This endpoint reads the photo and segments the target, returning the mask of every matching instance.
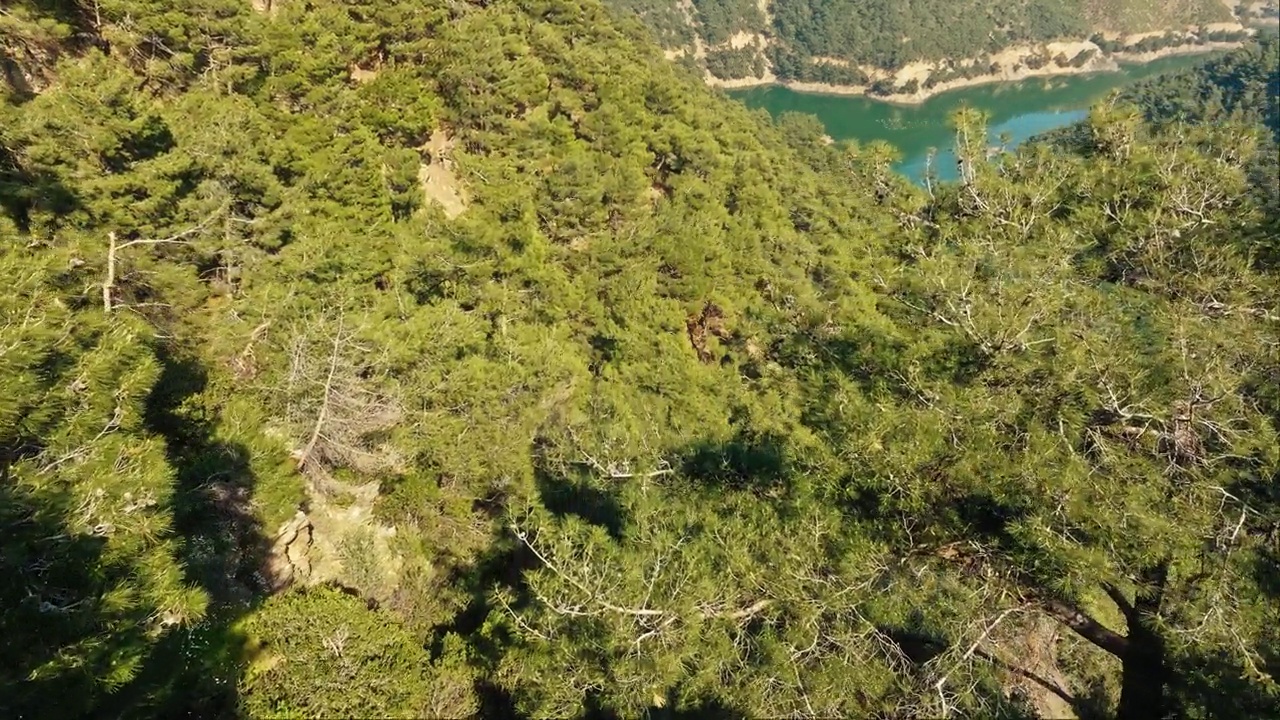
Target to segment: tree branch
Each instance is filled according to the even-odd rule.
[[[1132,603],[1130,603],[1124,594],[1118,587],[1111,583],[1103,583],[1103,589],[1120,610],[1125,615],[1126,619],[1130,619],[1134,610]]]
[[[543,565],[568,582],[575,588],[589,597],[594,602],[603,608],[614,613],[639,617],[650,617],[667,615],[667,611],[647,608],[628,608],[615,605],[598,597],[598,595],[576,579],[562,571],[535,547],[524,530],[513,524],[510,527],[517,537],[538,559]]]
[[[1025,678],[1035,683],[1063,700],[1074,707],[1077,701],[1074,697],[1056,683],[1030,670],[1014,664],[986,651],[980,649],[975,652],[975,656],[982,658],[998,666],[1003,668],[1007,671]]]
[[[118,237],[114,231],[108,232],[109,248],[108,247],[106,277],[102,285],[102,297],[105,312],[109,313],[113,310],[112,299],[112,294],[116,277],[117,251],[136,245],[177,244],[182,245],[191,243],[188,238],[200,232],[222,213],[225,208],[220,208],[195,226],[166,238],[150,239],[136,239],[122,243],[118,243]]]
[[[1079,609],[1059,600],[1049,600],[1043,603],[1043,607],[1047,613],[1093,644],[1117,657],[1123,657],[1127,652],[1129,643],[1128,639],[1109,629]]]
[[[330,404],[334,378],[339,356],[342,339],[343,323],[343,317],[339,316],[337,329],[335,333],[328,372],[324,387],[321,406],[318,412],[316,422],[310,439],[299,459],[299,468],[304,470],[319,439],[326,420]]]
[[[703,617],[708,618],[717,617],[735,620],[741,620],[748,619],[772,605],[773,601],[770,599],[763,599],[746,608],[725,614],[708,614],[704,613]]]
[[[110,313],[112,309],[112,292],[114,285],[116,270],[116,265],[117,237],[114,231],[108,232],[109,246],[107,260],[107,267],[106,276],[102,285],[102,295],[104,308],[104,312]]]
[[[942,710],[941,716],[945,718],[949,717],[951,708],[947,700],[945,689],[946,684],[952,673],[962,664],[971,659],[999,624],[1010,614],[1021,611],[1022,607],[1006,608],[990,622],[968,648],[956,665],[941,676],[933,686],[938,695]]]

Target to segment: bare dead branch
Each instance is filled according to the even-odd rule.
[[[356,341],[356,329],[351,328],[344,314],[338,312],[334,319],[321,318],[295,329],[289,346],[290,366],[284,390],[289,396],[289,419],[301,447],[293,455],[300,469],[321,474],[332,467],[345,466],[358,471],[372,471],[399,466],[397,457],[392,448],[372,445],[371,436],[396,425],[401,416],[401,408],[394,394],[384,386],[384,378],[372,372],[369,349]],[[313,351],[317,340],[323,340],[325,351]]]
[[[539,560],[547,568],[590,598],[592,602],[611,612],[639,617],[653,617],[666,615],[668,611],[648,608],[627,608],[613,604],[599,597],[577,579],[562,570],[535,547],[525,531],[513,524],[510,528],[516,536]]]
[[[940,677],[934,684],[934,688],[937,693],[941,703],[942,717],[950,717],[951,708],[946,696],[945,687],[948,680],[957,667],[971,659],[981,646],[1000,623],[1012,613],[1020,611],[1022,607],[1006,608],[992,620],[968,648],[954,666]]]
[[[333,335],[332,350],[329,360],[329,368],[322,394],[322,399],[312,434],[298,461],[300,468],[305,468],[318,441],[327,419],[332,398],[333,385],[341,347],[344,316],[339,315],[337,331]]]
[[[770,607],[774,602],[769,599],[763,599],[746,608],[732,612],[713,615],[703,615],[708,618],[717,617],[735,620],[742,620],[751,618],[760,612]]]
[[[113,231],[108,232],[108,246],[106,275],[102,285],[102,295],[104,312],[110,313],[113,308],[112,292],[115,285],[117,270],[117,251],[133,246],[142,245],[177,244],[182,245],[189,244],[193,236],[201,232],[224,212],[225,208],[220,208],[199,223],[185,230],[165,238],[147,239],[141,238],[119,243],[117,234]]]

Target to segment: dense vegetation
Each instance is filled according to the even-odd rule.
[[[1257,43],[1207,61],[1200,66],[1156,77],[1126,88],[1116,96],[1115,102],[1138,107],[1149,130],[1158,132],[1184,124],[1232,126],[1250,129],[1257,140],[1247,164],[1251,188],[1263,216],[1259,250],[1273,260],[1280,258],[1280,246],[1274,243],[1280,229],[1280,36],[1272,31],[1262,34]],[[1045,139],[1078,150],[1089,146],[1090,132],[1086,124],[1049,134]]]
[[[815,119],[749,114],[664,59],[638,23],[614,23],[596,0],[316,0],[301,2],[106,0],[89,5],[19,0],[0,9],[0,268],[11,290],[0,303],[0,522],[3,526],[0,709],[6,717],[622,715],[1029,717],[1048,700],[1035,675],[1092,716],[1256,718],[1280,711],[1280,493],[1280,284],[1248,173],[1261,138],[1242,122],[1148,126],[1129,105],[1098,108],[1075,154],[1038,147],[989,159],[983,117],[956,116],[961,182],[915,189],[891,174],[891,147],[827,144]]]
[[[751,47],[737,49],[715,50],[707,53],[704,62],[707,69],[712,75],[721,78],[731,78],[762,77],[765,69],[765,61],[756,48]]]
[[[1264,216],[1258,251],[1273,263],[1280,263],[1280,36],[1272,31],[1265,34],[1259,43],[1207,63],[1202,68],[1148,81],[1123,94],[1121,100],[1141,107],[1147,121],[1158,128],[1177,123],[1229,125],[1253,128],[1259,138],[1248,167],[1251,189]]]
[[[1125,89],[1118,100],[1140,107],[1147,122],[1158,126],[1176,123],[1259,126],[1275,140],[1280,141],[1280,88],[1275,80],[1280,74],[1280,36],[1273,32],[1262,35],[1257,43],[1208,61],[1200,66],[1154,78]]]
[[[864,64],[895,68],[913,60],[973,57],[1014,44],[1088,35],[1089,26],[1079,4],[1045,0],[1022,3],[996,3],[983,0],[913,2],[908,4],[882,0],[870,3],[859,0],[805,0],[790,2],[773,3],[774,23],[782,40],[778,53],[795,53],[803,58],[828,57]]]
[[[735,34],[743,32],[758,33],[767,29],[766,18],[761,14],[758,0],[690,0],[699,33],[703,40],[712,45],[720,44],[730,39]]]
[[[690,46],[696,33],[695,26],[690,23],[678,4],[667,0],[609,0],[610,7],[616,10],[620,18],[638,17],[653,33],[655,40],[664,47],[681,48]]]

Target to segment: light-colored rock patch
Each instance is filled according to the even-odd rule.
[[[468,201],[463,187],[455,172],[451,154],[455,144],[454,138],[443,130],[437,130],[423,147],[424,161],[420,167],[418,177],[427,200],[440,206],[448,218],[453,219],[460,215],[467,209]]]

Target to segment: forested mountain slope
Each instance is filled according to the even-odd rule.
[[[1125,89],[1119,97],[1122,102],[1136,105],[1143,110],[1145,118],[1151,123],[1164,124],[1172,122],[1259,125],[1280,140],[1280,38],[1274,33],[1266,33],[1258,42],[1219,58],[1210,59],[1202,65],[1148,80]]]
[[[915,94],[917,89],[899,89],[913,80],[926,87],[957,78],[1051,67],[1103,69],[1107,54],[1122,51],[1139,54],[1174,46],[1242,38],[1246,29],[1231,7],[1220,0],[1091,0],[1008,2],[997,0],[928,0],[907,3],[884,0],[608,0],[619,13],[639,15],[663,46],[705,72],[713,82],[746,82],[772,80],[854,86],[877,85],[878,94]]]
[[[1277,713],[1279,373],[1276,268],[1259,255],[1259,205],[1245,190],[1253,137],[1225,126],[1146,132],[1135,109],[1099,110],[1085,152],[987,156],[982,117],[956,117],[962,182],[918,190],[892,175],[890,147],[827,146],[816,120],[750,114],[667,61],[636,22],[617,24],[596,0],[314,0],[56,3],[19,0],[0,9],[0,275],[10,288],[0,305],[0,568],[0,709],[6,717],[549,717],[582,716],[1017,717],[1078,715],[1264,717]]]

